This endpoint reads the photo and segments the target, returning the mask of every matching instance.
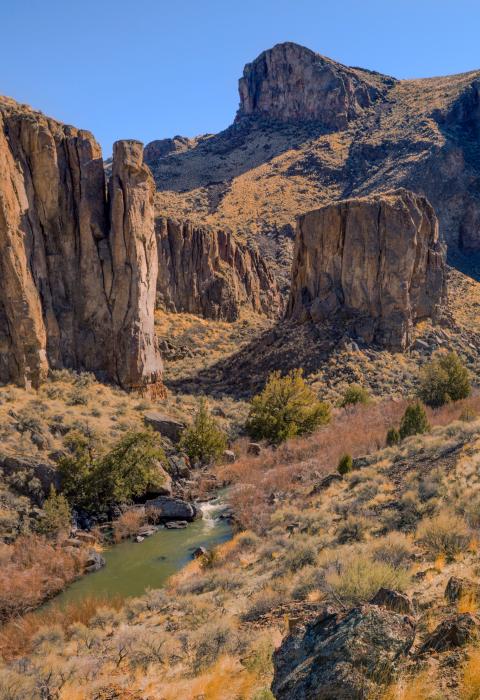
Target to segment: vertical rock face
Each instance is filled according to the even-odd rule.
[[[349,120],[357,116],[383,95],[394,80],[382,76],[382,79],[367,72],[348,68],[299,45],[287,42],[276,46],[264,52],[251,63],[245,66],[243,77],[239,80],[240,106],[237,117],[253,115],[265,115],[281,121],[302,120],[316,120],[331,130],[345,128]]]
[[[117,377],[120,384],[141,387],[147,383],[160,381],[162,369],[156,344],[154,329],[154,312],[156,293],[157,267],[157,249],[154,225],[154,181],[149,169],[143,163],[143,144],[136,141],[121,141],[114,144],[112,175],[109,184],[111,226],[110,239],[112,258],[113,283],[110,298],[112,314]]]
[[[445,275],[444,250],[438,239],[438,224],[433,210],[427,200],[406,190],[398,190],[393,192],[337,202],[299,217],[292,275],[292,287],[287,312],[287,317],[307,320],[320,321],[333,318],[341,320],[353,319],[356,332],[367,342],[375,342],[397,350],[404,350],[411,343],[413,322],[426,317],[435,317],[445,295]]]
[[[232,321],[238,318],[242,307],[271,316],[279,315],[281,306],[281,297],[276,283],[267,266],[256,250],[237,242],[229,232],[218,231],[197,227],[189,222],[180,223],[171,219],[161,218],[157,222],[157,234],[159,269],[157,287],[159,305],[167,310],[200,314],[208,318]]]
[[[49,367],[92,371],[128,387],[137,385],[138,372],[118,371],[124,359],[119,357],[126,349],[118,341],[119,332],[134,333],[143,321],[138,315],[124,316],[123,325],[113,315],[114,300],[120,297],[125,278],[113,272],[112,261],[120,268],[117,246],[112,257],[112,244],[120,233],[115,225],[111,233],[101,150],[91,134],[59,123],[10,100],[1,99],[0,107],[0,381],[32,382],[35,386],[42,381]],[[150,201],[150,213],[146,204],[134,215],[135,223],[128,236],[141,238],[149,227],[153,239],[153,206]],[[134,288],[145,284],[143,271],[136,270],[138,258],[130,244],[123,263],[131,268],[133,284],[130,288],[130,299],[135,299]],[[130,192],[125,211],[125,221],[129,221],[137,181],[132,175],[132,182],[125,188]],[[143,373],[144,382],[157,381],[158,371],[150,366]],[[129,349],[137,356],[128,359],[134,364],[143,365],[140,349],[134,344]],[[115,169],[120,171],[125,154],[120,147],[117,151]],[[153,305],[144,309],[145,314],[153,316]],[[139,221],[144,215],[144,227]]]

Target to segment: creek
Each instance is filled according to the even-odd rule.
[[[97,572],[86,575],[72,584],[64,591],[51,601],[56,604],[75,602],[89,596],[113,597],[117,595],[124,597],[142,595],[147,588],[161,588],[170,576],[178,571],[192,559],[192,552],[198,547],[212,548],[232,538],[232,526],[228,519],[222,519],[221,515],[226,511],[227,507],[221,496],[207,503],[198,504],[202,512],[202,517],[189,524],[185,529],[169,529],[162,527],[153,535],[140,542],[126,541],[113,545],[102,552],[107,565]]]

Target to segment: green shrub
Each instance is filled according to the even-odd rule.
[[[341,544],[345,544],[351,542],[360,542],[364,540],[368,529],[368,522],[366,518],[351,515],[346,518],[345,522],[340,525],[337,532],[338,542]]]
[[[399,435],[402,440],[407,437],[418,434],[423,434],[429,431],[430,429],[425,409],[421,402],[417,401],[416,403],[409,405],[406,409],[401,421]]]
[[[299,545],[291,549],[288,553],[285,560],[286,565],[291,572],[295,572],[309,565],[313,565],[316,560],[316,550],[311,546],[306,544],[304,545]]]
[[[107,510],[115,504],[128,502],[134,498],[146,494],[149,488],[161,486],[164,479],[163,471],[158,468],[159,464],[166,461],[158,436],[149,431],[127,433],[111,450],[101,457],[97,456],[90,439],[80,433],[72,434],[66,443],[71,453],[59,460],[59,470],[62,481],[62,489],[70,504],[75,507],[80,507],[90,512]]]
[[[194,462],[199,462],[202,464],[209,464],[220,458],[227,445],[227,439],[225,434],[218,426],[215,420],[208,411],[204,400],[202,399],[200,403],[192,425],[186,428],[183,432],[180,441],[179,446],[189,457]]]
[[[250,410],[246,425],[247,432],[254,440],[264,439],[273,444],[278,444],[292,437],[313,432],[318,427],[329,422],[330,418],[330,409],[327,403],[318,400],[315,394],[306,383],[301,369],[297,369],[282,377],[278,371],[271,374],[263,391],[252,399]]]
[[[49,536],[58,536],[60,533],[69,531],[71,524],[71,511],[67,500],[63,494],[58,494],[52,484],[50,488],[50,493],[44,503],[41,517],[39,520],[37,528],[40,533]]]
[[[350,405],[363,404],[368,404],[371,400],[369,393],[367,389],[357,384],[351,384],[344,393],[343,398],[340,404],[341,407],[346,407]]]
[[[468,397],[471,392],[469,373],[455,351],[447,354],[439,353],[421,369],[419,395],[425,404],[432,407],[439,407],[450,401],[455,401]]]
[[[328,587],[345,603],[353,605],[370,600],[380,588],[385,587],[402,591],[407,587],[410,579],[408,572],[402,568],[397,568],[385,562],[375,561],[366,554],[359,553],[350,556],[347,560],[341,563],[340,570],[335,570],[328,572],[325,579]]]
[[[412,561],[412,556],[415,550],[414,546],[411,540],[405,533],[394,531],[379,539],[372,545],[373,557],[376,561],[381,561],[395,567],[405,566]]]
[[[340,459],[338,463],[337,470],[342,475],[346,474],[352,471],[353,467],[353,460],[351,454],[344,454]]]
[[[398,430],[393,427],[388,430],[386,438],[386,442],[387,446],[392,446],[397,445],[400,441],[400,434]]]
[[[474,421],[478,419],[478,414],[471,407],[465,406],[467,407],[464,407],[459,416],[459,420],[466,422],[470,422]]]
[[[454,558],[458,554],[467,549],[470,542],[471,536],[469,529],[465,521],[451,512],[446,510],[433,517],[422,520],[418,527],[416,535],[418,541],[427,551],[433,557],[443,555],[450,559]]]

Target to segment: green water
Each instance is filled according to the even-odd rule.
[[[159,529],[157,533],[140,543],[127,541],[111,547],[102,553],[107,565],[98,572],[86,575],[68,587],[65,591],[54,598],[51,603],[60,604],[75,601],[91,595],[106,597],[118,595],[125,596],[141,596],[147,588],[161,588],[168,578],[180,569],[192,559],[192,551],[201,545],[209,549],[232,538],[232,526],[225,520],[217,519],[221,506],[214,504],[202,507],[204,517],[189,524],[187,528],[180,530]]]

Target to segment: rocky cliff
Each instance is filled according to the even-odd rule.
[[[247,64],[239,83],[240,104],[237,119],[247,116],[264,116],[282,121],[317,121],[326,128],[339,129],[345,128],[349,121],[356,117],[385,95],[395,80],[375,73],[348,68],[299,45],[287,41],[264,52],[251,63]]]
[[[153,333],[153,317],[156,280],[156,244],[153,225],[153,182],[147,168],[142,163],[142,144],[122,141],[115,146],[112,184],[108,198],[100,148],[90,133],[62,124],[3,97],[0,101],[0,381],[39,384],[50,367],[92,371],[127,388],[159,384],[162,368]]]
[[[159,266],[157,286],[157,299],[159,306],[169,311],[181,311],[198,314],[208,318],[232,321],[238,318],[243,307],[273,317],[279,314],[281,307],[281,297],[277,284],[268,267],[255,249],[237,242],[230,232],[195,226],[189,222],[178,222],[172,219],[159,218],[156,225]]]
[[[240,107],[235,122],[223,132],[189,140],[189,147],[147,147],[147,160],[157,182],[157,213],[207,223],[216,228],[228,228],[246,238],[257,236],[258,246],[277,265],[276,251],[287,242],[297,215],[333,201],[404,187],[427,197],[437,213],[441,238],[449,244],[449,251],[480,251],[480,72],[415,80],[398,80],[365,70],[343,66],[304,47],[289,43],[277,45],[246,66],[240,85]],[[286,255],[277,264],[287,267]]]
[[[436,316],[445,294],[445,270],[443,246],[439,243],[437,219],[431,206],[426,199],[404,189],[388,193],[337,202],[299,217],[296,237],[291,290],[286,317],[317,322],[333,318],[353,320],[356,333],[366,342],[375,342],[396,350],[403,350],[410,344],[413,324],[420,319]]]

